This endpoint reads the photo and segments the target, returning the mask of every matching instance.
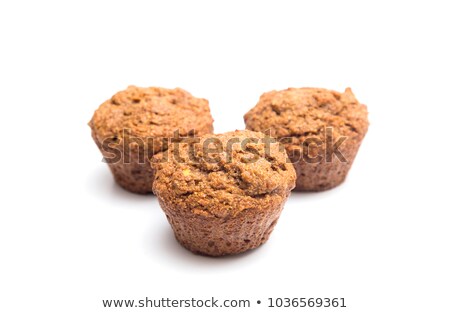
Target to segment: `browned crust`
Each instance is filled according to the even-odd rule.
[[[154,154],[167,149],[167,138],[173,138],[176,131],[180,137],[190,137],[213,132],[213,120],[211,116],[208,101],[204,99],[194,97],[189,93],[179,88],[169,89],[155,87],[143,88],[131,86],[125,90],[118,92],[110,99],[104,102],[96,111],[89,124],[91,128],[93,138],[104,157],[111,156],[103,144],[105,140],[115,139],[108,147],[116,149],[123,155],[127,153],[127,163],[122,159],[117,162],[108,164],[117,183],[124,188],[132,192],[145,194],[152,192],[152,185],[154,177],[154,173],[149,161]],[[124,144],[126,135],[130,143],[136,138],[141,141],[140,152],[137,145],[131,143],[124,152]]]
[[[357,101],[350,88],[346,89],[344,93],[318,88],[290,88],[282,91],[274,91],[263,94],[257,104],[244,117],[247,129],[268,132],[279,140],[283,142],[295,167],[297,174],[296,191],[319,191],[332,188],[342,183],[351,167],[360,145],[368,129],[367,107]],[[346,138],[339,148],[347,162],[342,162],[334,156],[331,162],[326,160],[326,127],[331,127],[334,141],[341,137]],[[318,163],[308,162],[298,156],[304,154],[304,143],[312,138],[318,139],[325,144],[311,148],[312,156],[322,155],[322,160]]]
[[[264,134],[250,131],[237,131],[218,135],[209,135],[201,137],[199,143],[183,143],[176,149],[173,145],[166,154],[161,153],[154,157],[152,164],[156,170],[156,174],[153,189],[174,231],[176,238],[183,246],[196,253],[216,256],[239,253],[257,247],[266,241],[277,221],[284,203],[295,183],[295,170],[289,162],[285,149],[275,141],[267,145],[263,142]],[[206,141],[212,138],[219,141],[224,145],[235,137],[238,141],[233,146],[229,160],[226,151],[214,155],[219,160],[215,163],[209,162],[201,149]],[[252,143],[243,148],[240,143],[249,138],[259,139],[258,143]],[[249,157],[258,156],[254,161],[248,163]],[[175,148],[179,153],[174,157]],[[249,154],[249,148],[253,154]]]

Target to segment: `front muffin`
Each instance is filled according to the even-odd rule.
[[[244,117],[247,129],[269,133],[284,144],[297,173],[296,190],[309,191],[318,191],[332,188],[343,182],[350,168],[368,128],[368,115],[366,106],[357,101],[350,88],[346,89],[344,93],[318,88],[291,88],[281,91],[274,91],[263,94],[256,106],[247,113]]]
[[[218,135],[209,135],[186,142],[174,144],[169,150],[154,157],[153,167],[157,170],[152,190],[157,196],[178,241],[185,247],[195,253],[213,256],[217,256],[240,253],[257,247],[267,241],[279,217],[285,202],[295,184],[295,170],[289,162],[284,148],[274,140],[259,132],[245,131],[236,131]]]
[[[189,93],[180,88],[172,89],[159,88],[155,87],[145,88],[130,86],[125,90],[117,93],[98,108],[89,124],[92,130],[92,137],[103,155],[110,168],[117,183],[127,190],[138,193],[151,193],[154,174],[149,161],[153,155],[167,149],[170,142],[180,138],[206,134],[213,132],[213,120],[210,113],[209,105],[207,100],[194,97]]]

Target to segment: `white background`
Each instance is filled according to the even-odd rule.
[[[374,1],[368,4],[361,1],[159,1],[72,1],[2,1],[0,5],[0,97],[1,119],[0,312],[157,312],[150,309],[103,309],[101,299],[190,298],[251,299],[252,308],[229,310],[237,312],[450,312],[450,241],[448,134],[450,53],[449,42],[449,10],[443,1]],[[244,128],[242,115],[254,105],[263,91],[305,86],[322,87],[343,91],[349,85],[362,103],[368,104],[371,126],[345,185],[323,193],[293,193],[269,242],[253,252],[234,257],[214,259],[193,255],[178,245],[155,197],[131,194],[117,187],[91,138],[87,123],[100,103],[128,85],[180,87],[209,100],[217,132]],[[345,297],[347,309],[267,309],[267,297]]]

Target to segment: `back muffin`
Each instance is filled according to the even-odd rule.
[[[110,99],[101,104],[94,114],[89,124],[91,128],[93,138],[108,164],[117,183],[124,188],[134,193],[151,193],[154,174],[149,161],[153,155],[166,150],[170,142],[180,137],[189,137],[207,134],[213,132],[213,120],[211,116],[208,101],[204,99],[194,97],[188,92],[180,88],[170,89],[153,87],[145,88],[130,86],[125,90],[118,92]]]
[[[257,131],[268,132],[284,144],[297,173],[296,190],[305,191],[319,191],[332,188],[343,182],[352,164],[361,143],[368,129],[368,114],[366,106],[358,102],[350,88],[346,89],[344,93],[318,88],[291,88],[284,90],[264,93],[257,104],[244,117],[247,129]]]

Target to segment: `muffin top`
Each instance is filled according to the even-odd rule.
[[[190,210],[194,213],[208,217],[232,217],[245,210],[252,209],[265,210],[277,205],[281,205],[294,187],[296,176],[293,166],[289,163],[287,155],[283,147],[273,139],[261,133],[246,130],[230,132],[218,135],[208,135],[173,145],[166,152],[160,153],[154,157],[152,165],[156,172],[153,188],[154,193],[164,202],[183,210]]]
[[[323,136],[325,127],[332,127],[334,135],[345,136],[355,139],[364,137],[368,127],[368,115],[366,106],[357,101],[350,88],[346,89],[344,93],[318,88],[289,88],[285,90],[264,93],[255,107],[248,112],[244,117],[247,128],[256,131],[270,132],[270,135],[277,138],[290,137],[297,138],[293,143],[301,144],[302,138],[313,136]]]
[[[207,100],[195,97],[181,88],[169,89],[154,87],[145,88],[130,86],[125,90],[116,93],[112,98],[104,102],[96,111],[90,123],[91,128],[99,141],[109,138],[121,139],[125,132],[130,136],[146,139],[151,138],[173,138],[175,130],[179,132],[179,136],[190,136],[212,132],[212,125],[213,121]],[[160,143],[154,153],[161,151]],[[149,142],[144,140],[145,145]]]

